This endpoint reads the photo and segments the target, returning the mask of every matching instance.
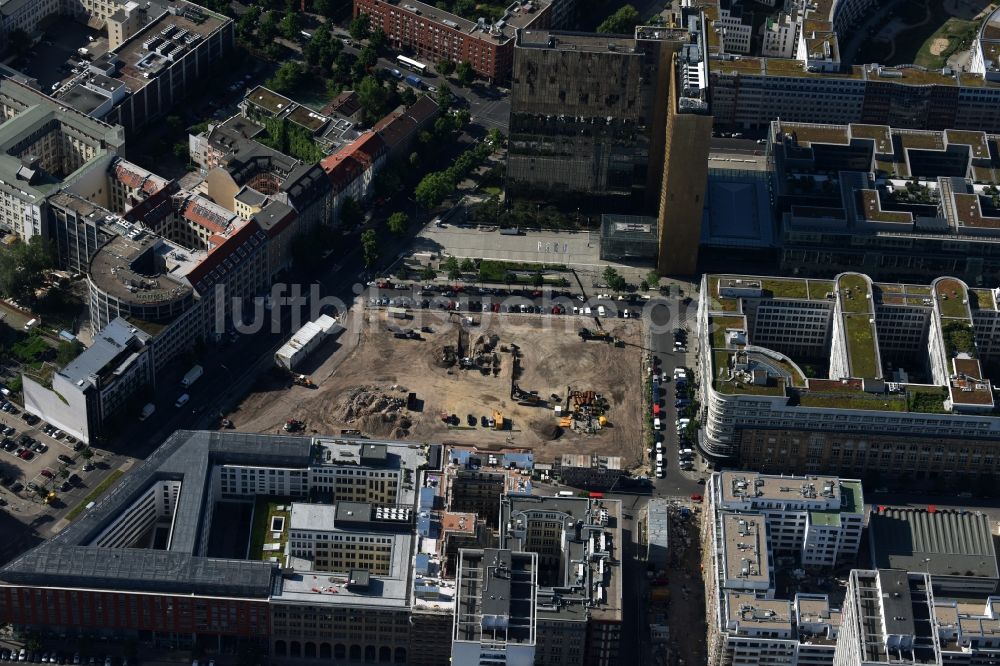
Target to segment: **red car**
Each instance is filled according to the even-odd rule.
[[[54,477],[54,476],[53,472],[46,468],[41,470],[40,474],[45,477],[50,479]]]
[[[30,460],[34,458],[34,454],[31,450],[26,449],[20,453],[18,456],[24,460]]]
[[[691,496],[690,494],[690,499],[695,502],[699,503],[703,501],[703,499],[702,495],[698,494],[692,494]]]

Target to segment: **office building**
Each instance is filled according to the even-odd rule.
[[[102,173],[124,144],[124,135],[121,127],[109,125],[62,106],[40,93],[10,79],[1,79],[0,84],[0,112],[4,121],[0,134],[0,228],[25,240],[35,236],[47,237],[48,199],[61,189]]]
[[[452,638],[451,664],[485,664],[500,663],[510,666],[534,666],[537,662],[535,652],[536,633],[535,620],[536,615],[537,565],[537,554],[494,549],[475,550],[461,549],[456,582],[455,623]]]
[[[698,319],[704,417],[700,445],[708,455],[762,471],[815,474],[825,470],[862,477],[895,474],[953,482],[992,479],[997,470],[996,451],[1000,421],[994,414],[994,390],[986,372],[998,358],[998,291],[970,288],[957,278],[939,278],[930,284],[875,283],[859,273],[844,273],[831,280],[708,275],[702,281]]]
[[[592,199],[629,211],[658,215],[659,244],[655,257],[661,271],[672,273],[694,272],[704,199],[706,155],[711,123],[707,101],[707,64],[700,49],[704,39],[702,16],[696,12],[687,12],[685,30],[638,26],[633,37],[527,30],[519,32],[515,52],[507,175],[508,193],[576,205]]]
[[[832,664],[835,642],[840,623],[840,611],[832,606],[827,595],[799,591],[790,599],[776,597],[776,571],[801,567],[829,569],[856,556],[863,527],[863,501],[860,481],[826,477],[779,477],[747,472],[730,471],[713,474],[707,484],[702,536],[708,621],[708,664],[713,665],[747,663],[774,663],[815,666]]]
[[[535,625],[536,629],[535,660],[548,666],[610,666],[618,663],[622,627],[621,518],[621,502],[617,500],[509,495],[503,498],[500,521],[500,547],[511,551],[536,554],[538,564],[538,587],[536,593]]]
[[[81,14],[96,16],[101,21],[108,20],[110,50],[92,60],[84,70],[62,85],[54,94],[58,100],[82,113],[123,127],[130,134],[164,116],[196,89],[198,84],[217,72],[235,46],[235,25],[232,19],[185,0],[171,0],[160,3],[150,3],[145,11],[117,1],[84,0],[78,4]]]
[[[995,593],[1000,577],[990,518],[979,512],[952,510],[898,508],[878,506],[872,509],[869,521],[869,541],[873,566],[879,569],[897,569],[905,571],[921,571],[929,575],[935,594],[962,597],[991,595]]]
[[[781,272],[820,277],[855,269],[879,278],[928,281],[941,274],[954,275],[976,286],[1000,281],[1000,197],[992,196],[1000,179],[1000,161],[995,150],[999,136],[974,131],[911,131],[882,126],[801,124],[778,121],[771,124],[770,146],[775,172],[775,204],[781,227]]]
[[[116,318],[94,336],[94,343],[63,368],[52,373],[50,386],[28,374],[22,374],[25,411],[44,419],[50,424],[85,443],[90,443],[104,432],[109,421],[129,405],[138,407],[137,403],[152,392],[154,385],[154,373],[150,347],[150,336],[130,325],[120,318]]]
[[[253,646],[273,664],[297,664],[314,659],[428,665],[448,662],[455,595],[454,583],[437,579],[415,545],[422,527],[413,523],[420,480],[410,470],[438,466],[437,447],[413,447],[407,443],[212,432],[179,431],[56,537],[18,557],[0,570],[0,618],[23,632],[137,641],[143,645],[199,645],[215,654]],[[409,479],[390,493],[383,483],[390,476]],[[373,500],[357,501],[356,485],[371,488]],[[323,496],[326,503],[310,502],[309,496]],[[358,473],[369,481],[355,485]],[[343,473],[344,483],[331,482]]]
[[[481,17],[473,21],[416,0],[403,4],[398,4],[384,0],[354,0],[354,17],[363,14],[370,16],[370,29],[381,29],[395,50],[411,52],[433,64],[446,59],[454,63],[467,62],[478,76],[492,83],[505,83],[510,79],[513,59],[515,35],[518,30],[527,28],[540,29],[565,26],[575,4],[569,0],[516,0],[505,9],[503,16],[492,22]]]
[[[842,628],[836,646],[835,666],[872,666],[889,663],[902,665],[935,664],[966,666],[995,664],[1000,656],[1000,640],[996,637],[1000,626],[1000,597],[969,593],[952,596],[942,595],[931,582],[932,576],[921,570],[880,569],[852,571],[848,583]]]
[[[860,481],[827,476],[802,477],[769,475],[751,472],[726,471],[713,474],[707,492],[710,510],[760,514],[766,523],[771,553],[778,555],[794,555],[804,567],[831,567],[855,560],[864,524],[864,504]]]

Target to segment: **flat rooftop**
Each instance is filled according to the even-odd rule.
[[[112,52],[123,62],[117,78],[125,83],[133,93],[146,85],[174,61],[154,51],[155,49],[179,47],[174,58],[181,56],[231,20],[184,0],[171,0],[176,12],[165,12],[158,18],[151,22]],[[143,45],[150,39],[157,40],[151,46],[152,52]],[[164,37],[165,30],[173,33]],[[149,78],[143,75],[149,73]]]
[[[770,599],[761,599],[752,594],[729,591],[725,593],[726,615],[728,622],[735,625],[737,633],[742,634],[770,631],[776,631],[785,638],[789,638],[792,630],[792,621],[791,604],[790,600]]]
[[[737,580],[742,581],[749,587],[764,589],[770,586],[771,575],[766,533],[766,522],[764,516],[759,514],[745,514],[722,512],[720,517],[722,528],[725,578],[730,581]]]
[[[839,510],[843,503],[840,478],[833,476],[778,476],[751,472],[733,471],[724,471],[719,474],[723,506],[727,506],[731,503],[752,503],[773,501],[784,502],[791,502],[816,508],[834,508]],[[859,499],[852,496],[844,510],[851,512],[861,512]]]
[[[194,292],[184,276],[203,258],[204,254],[181,247],[161,237],[149,234],[144,234],[133,239],[125,236],[115,236],[94,255],[90,263],[89,279],[102,290],[122,300],[143,303],[168,302],[188,297]]]
[[[955,510],[938,511],[887,507],[871,513],[869,524],[869,533],[875,566],[881,569],[891,568],[906,571],[925,571],[933,576],[970,576],[995,579],[1000,578],[990,519],[987,515]]]

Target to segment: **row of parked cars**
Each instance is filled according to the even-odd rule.
[[[34,650],[29,650],[25,648],[11,650],[3,647],[0,651],[0,661],[29,663],[70,664],[81,666],[123,666],[133,666],[137,663],[135,659],[121,658],[107,656],[103,658],[93,656],[85,657],[78,653],[72,654],[58,651]]]

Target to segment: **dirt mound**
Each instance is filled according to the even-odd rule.
[[[369,434],[381,437],[402,438],[407,436],[413,423],[406,409],[406,401],[404,397],[389,394],[377,386],[366,385],[351,388],[339,398],[333,407],[334,417],[339,421],[350,424],[358,424],[361,430]]]
[[[551,441],[559,438],[563,432],[561,427],[553,421],[549,420],[539,420],[531,423],[530,425],[533,431],[537,433],[540,438],[547,441]]]

